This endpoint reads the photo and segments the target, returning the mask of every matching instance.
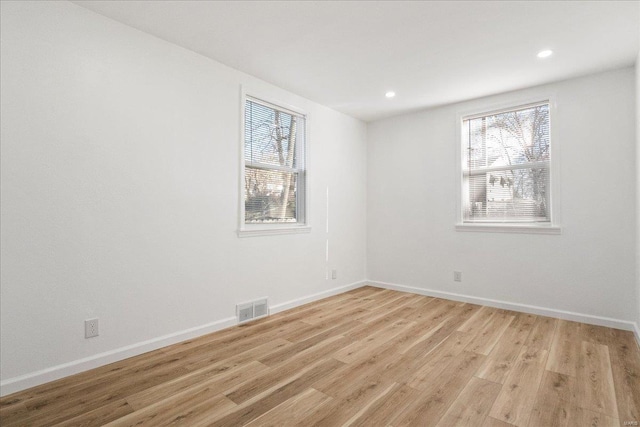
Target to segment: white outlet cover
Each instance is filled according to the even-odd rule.
[[[99,325],[98,318],[92,318],[94,319],[89,319],[85,320],[85,338],[89,338],[94,337],[99,335]]]

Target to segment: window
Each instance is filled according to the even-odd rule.
[[[285,226],[298,226],[306,224],[305,200],[306,185],[305,150],[305,136],[306,118],[303,114],[256,99],[246,97],[244,109],[244,169],[243,180],[244,202],[243,206],[244,224],[241,229],[249,229],[253,226],[260,225],[264,228],[281,229]]]
[[[550,171],[551,153],[550,122],[550,104],[547,101],[495,112],[462,117],[462,224],[538,225],[551,225]]]

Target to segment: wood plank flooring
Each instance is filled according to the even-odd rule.
[[[614,426],[637,425],[640,421],[640,350],[631,332],[370,287],[364,287],[258,320],[194,339],[0,398],[0,426],[145,426],[179,425],[195,426],[511,426],[532,427],[571,426]]]

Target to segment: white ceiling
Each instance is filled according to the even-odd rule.
[[[276,1],[238,2],[228,1],[146,1],[75,1],[81,6],[211,58],[310,99],[363,120],[370,121],[410,111],[526,87],[633,64],[640,48],[640,2],[634,1],[541,1],[470,1],[417,2],[401,1]],[[553,49],[555,55],[545,60],[536,58],[536,53],[544,48]],[[384,95],[390,89],[398,93],[394,99],[386,99]]]

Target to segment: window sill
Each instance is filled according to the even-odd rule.
[[[312,228],[309,226],[294,226],[292,227],[284,227],[262,228],[258,228],[240,229],[237,231],[238,237],[242,238],[247,237],[253,237],[275,235],[297,234],[310,233]]]
[[[501,224],[494,223],[488,224],[480,224],[476,223],[474,224],[456,224],[455,229],[462,232],[483,232],[506,233],[540,234],[546,234],[561,235],[561,230],[560,226],[538,225]]]

